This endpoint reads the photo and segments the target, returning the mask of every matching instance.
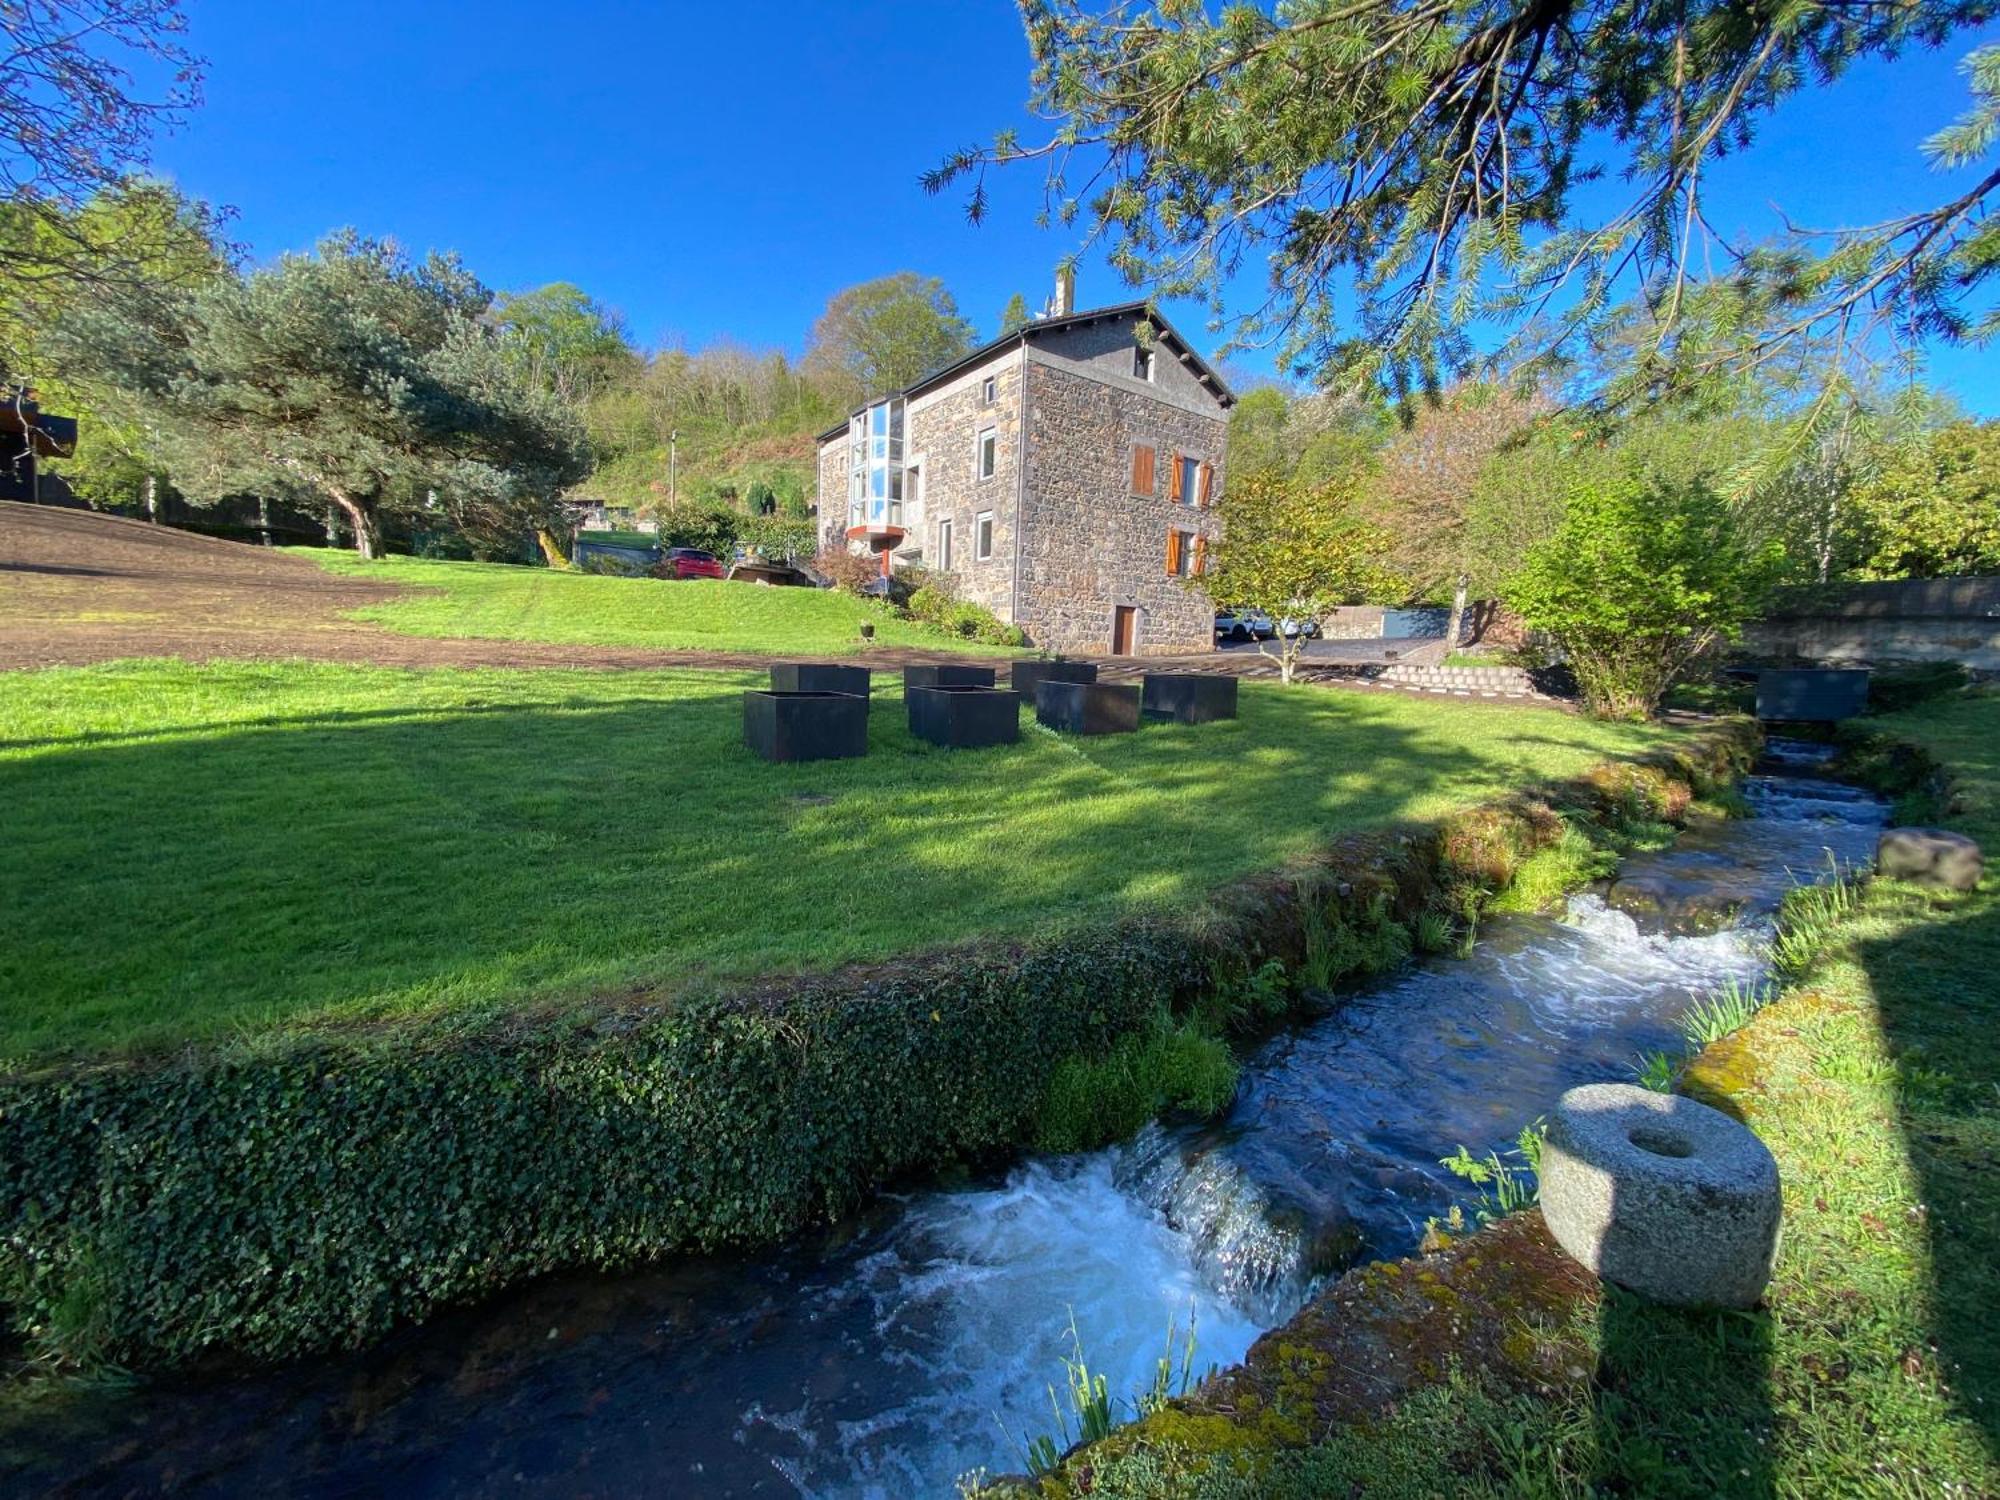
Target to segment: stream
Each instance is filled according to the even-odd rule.
[[[1820,747],[1778,740],[1743,789],[1752,817],[1692,827],[1672,849],[1629,859],[1620,875],[1664,910],[1637,920],[1593,891],[1571,898],[1565,915],[1490,918],[1470,958],[1429,958],[1256,1050],[1224,1120],[1151,1126],[1130,1144],[1079,1157],[1031,1160],[1001,1176],[895,1198],[811,1241],[765,1255],[692,1259],[616,1276],[553,1279],[404,1331],[368,1351],[231,1379],[100,1389],[14,1415],[0,1429],[0,1454],[24,1494],[690,1496],[949,1497],[961,1472],[1020,1470],[1023,1440],[1056,1427],[1046,1386],[1061,1383],[1073,1325],[1115,1397],[1149,1388],[1170,1333],[1194,1327],[1195,1370],[1239,1361],[1257,1335],[1291,1316],[1322,1277],[1360,1260],[1411,1253],[1427,1222],[1470,1194],[1438,1161],[1459,1145],[1503,1149],[1574,1083],[1629,1078],[1641,1053],[1680,1048],[1676,1022],[1691,1000],[1730,980],[1761,980],[1772,914],[1789,883],[1869,860],[1887,809],[1866,793],[1822,777]],[[1704,933],[1676,915],[1721,910],[1724,926]]]

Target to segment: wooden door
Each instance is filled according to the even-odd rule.
[[[1112,651],[1114,655],[1124,656],[1133,654],[1137,611],[1134,607],[1120,606],[1114,608]]]

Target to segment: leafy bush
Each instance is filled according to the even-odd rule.
[[[1876,713],[1894,713],[1915,707],[1932,699],[1962,691],[1970,683],[1970,677],[1964,666],[1956,662],[1939,662],[1875,671],[1870,677],[1868,692],[1868,711]]]
[[[1158,1011],[1147,1031],[1122,1038],[1100,1057],[1071,1057],[1056,1068],[1037,1111],[1033,1140],[1038,1151],[1065,1153],[1091,1149],[1128,1137],[1165,1108],[1181,1108],[1208,1117],[1224,1111],[1234,1096],[1240,1070],[1227,1045],[1191,1022],[1176,1024],[1165,1011]]]
[[[1025,634],[1017,627],[1007,625],[983,606],[957,598],[942,577],[934,574],[908,598],[907,611],[912,618],[954,636],[997,644],[1019,646],[1027,644]]]
[[[720,506],[694,507],[684,505],[660,510],[657,543],[661,548],[684,547],[705,550],[725,560],[733,555],[741,527],[749,518],[732,509]]]
[[[820,550],[813,559],[813,569],[838,589],[859,596],[865,596],[881,579],[879,564],[875,560],[857,555],[844,546],[828,546]]]
[[[810,518],[774,514],[739,517],[735,540],[744,549],[753,549],[769,560],[794,561],[812,556],[817,538],[815,525]]]
[[[1563,650],[1588,711],[1606,718],[1643,719],[1655,713],[1665,692],[1684,672],[1722,642],[1735,639],[1768,595],[1782,559],[1773,545],[1753,550],[1739,537],[1729,506],[1702,482],[1674,483],[1629,472],[1587,480],[1570,491],[1563,525],[1552,538],[1531,548],[1521,569],[1507,587],[1507,601],[1530,627],[1545,633]]]

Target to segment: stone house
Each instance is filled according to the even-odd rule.
[[[1228,410],[1236,398],[1169,322],[1141,301],[1071,313],[1065,276],[1050,313],[856,413],[818,438],[818,510],[824,542],[880,555],[883,571],[916,566],[948,575],[957,595],[985,606],[1044,650],[1152,655],[1213,649],[1213,607],[1198,585],[1224,481]]]

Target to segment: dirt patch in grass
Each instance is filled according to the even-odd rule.
[[[84,511],[0,501],[0,670],[20,670],[142,657],[174,657],[192,661],[312,659],[388,666],[654,668],[671,665],[754,669],[769,665],[771,654],[474,638],[439,638],[402,634],[348,617],[351,612],[410,598],[414,591],[401,584],[336,573],[307,557]],[[963,660],[952,649],[903,646],[871,648],[866,664],[894,669],[915,662]]]

